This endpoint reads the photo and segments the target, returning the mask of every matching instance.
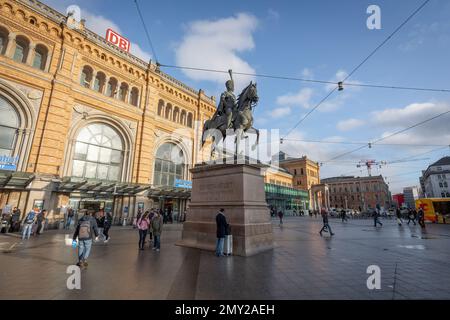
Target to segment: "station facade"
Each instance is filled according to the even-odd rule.
[[[170,210],[175,214],[183,212],[188,204],[190,195],[189,183],[190,175],[189,169],[196,163],[208,160],[210,149],[200,147],[202,124],[214,114],[216,102],[214,97],[207,97],[202,90],[195,90],[160,70],[156,64],[143,61],[111,44],[102,37],[85,28],[82,22],[76,29],[70,26],[70,18],[36,0],[0,0],[0,207],[19,207],[23,214],[35,207],[47,209],[49,223],[60,220],[69,206],[78,210],[98,210],[102,208],[112,211],[116,221],[132,218],[138,208],[158,208]]]

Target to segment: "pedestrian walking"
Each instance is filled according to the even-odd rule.
[[[417,216],[419,225],[422,227],[423,230],[425,227],[425,225],[424,212],[422,208],[421,207],[418,211]]]
[[[160,213],[157,211],[151,221],[151,226],[154,239],[153,250],[160,251],[160,245],[163,222],[163,219]]]
[[[67,219],[65,227],[65,229],[68,229],[69,230],[73,220],[74,216],[74,211],[73,209],[69,207],[67,211]]]
[[[283,223],[283,217],[284,215],[282,211],[281,210],[278,212],[278,216],[280,220],[280,227]]]
[[[109,234],[109,229],[111,228],[113,219],[111,212],[107,211],[105,216],[103,233],[105,237],[104,243],[107,243],[109,240],[110,239]]]
[[[408,213],[408,220],[407,224],[410,225],[408,224],[412,221],[415,226],[416,224],[415,220],[416,220],[417,213],[415,209],[414,210],[410,209]]]
[[[139,232],[139,250],[144,250],[145,239],[149,228],[150,226],[149,212],[147,210],[139,219],[136,223],[136,227],[138,228]]]
[[[103,210],[100,210],[97,214],[96,220],[99,234],[99,238],[100,236],[104,242],[105,238],[105,237],[103,232],[104,228],[105,217],[104,212]]]
[[[37,218],[38,210],[38,208],[34,208],[34,210],[30,211],[26,216],[23,222],[23,227],[22,240],[25,240],[26,237],[27,241],[30,237],[31,232],[34,224]]]
[[[320,235],[321,236],[322,236],[322,232],[329,232],[332,237],[334,234],[331,229],[330,224],[329,226],[328,216],[328,212],[323,207],[321,213],[323,221],[323,226],[319,233]]]
[[[73,241],[78,241],[78,261],[77,265],[81,268],[86,268],[88,265],[87,260],[90,254],[91,249],[94,236],[97,241],[98,237],[98,229],[96,220],[89,211],[84,216],[79,219],[78,223],[73,236]]]
[[[398,207],[396,210],[397,222],[399,226],[402,226],[403,221],[402,218],[401,210]]]
[[[384,226],[383,225],[379,220],[380,214],[378,209],[374,209],[373,215],[374,221],[374,227],[377,227],[378,223],[380,226]]]
[[[151,227],[150,227],[148,231],[149,235],[149,241],[150,245],[152,244],[153,240],[153,231]],[[149,219],[151,223],[153,219],[156,214],[157,211],[154,209],[152,209],[149,214]]]
[[[224,256],[223,252],[225,236],[227,232],[228,223],[224,214],[224,210],[222,207],[217,214],[216,217],[216,234],[217,238],[216,249],[216,256],[219,257]]]
[[[346,211],[343,209],[341,212],[341,214],[342,222],[347,221],[348,221],[346,214]]]

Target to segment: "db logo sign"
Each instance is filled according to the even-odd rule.
[[[121,49],[127,52],[129,52],[130,48],[130,41],[127,39],[123,37],[114,31],[110,29],[108,29],[106,33],[106,40],[111,43],[117,46]]]

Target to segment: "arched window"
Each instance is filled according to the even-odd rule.
[[[111,127],[105,124],[98,123],[94,123],[82,129],[77,136],[74,153],[72,171],[72,175],[76,177],[90,178],[95,179],[113,181],[120,181],[124,150],[122,140],[118,133]]]
[[[33,61],[33,67],[41,70],[45,70],[48,55],[48,51],[46,47],[42,45],[37,45],[35,49],[35,51]]]
[[[124,102],[125,102],[127,97],[128,91],[128,84],[124,83],[122,83],[120,88],[119,95],[119,99]]]
[[[4,55],[5,54],[8,42],[8,37],[9,33],[8,33],[7,29],[3,28],[0,27],[0,55]]]
[[[160,117],[164,116],[164,102],[163,100],[159,100],[157,114],[158,112],[158,116],[162,116]]]
[[[29,51],[29,40],[22,36],[18,36],[16,39],[16,45],[13,60],[24,63],[26,62]]]
[[[179,108],[177,107],[175,107],[173,113],[172,121],[177,122],[178,122],[179,116]]]
[[[170,120],[171,119],[172,111],[172,106],[169,102],[169,105],[168,103],[165,109],[165,118]]]
[[[83,87],[88,88],[90,88],[93,75],[93,71],[91,67],[87,66],[84,66],[84,67],[81,74],[80,83]]]
[[[181,111],[180,122],[182,125],[186,125],[186,111],[184,110]]]
[[[159,147],[156,154],[154,176],[154,185],[161,186],[174,186],[176,179],[183,179],[185,170],[186,170],[185,165],[184,155],[182,149],[177,145],[173,143],[165,143]]]
[[[109,97],[114,97],[117,91],[118,83],[117,79],[113,78],[110,78],[110,80],[108,82],[106,90],[106,95]]]
[[[131,91],[130,103],[134,106],[138,107],[139,97],[139,92],[138,88],[134,87],[133,87]]]
[[[16,140],[16,136],[18,129],[20,125],[18,115],[15,109],[8,101],[4,99],[0,95],[0,156],[6,155],[7,156],[12,156]]]
[[[193,115],[192,113],[188,113],[187,122],[187,126],[191,128],[193,127]]]
[[[98,72],[96,76],[94,81],[94,85],[93,89],[98,92],[102,93],[103,91],[106,79],[106,77],[104,73],[100,72]]]

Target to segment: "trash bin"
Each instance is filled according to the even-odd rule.
[[[231,235],[226,235],[224,241],[224,255],[231,256],[233,252],[233,236]]]

